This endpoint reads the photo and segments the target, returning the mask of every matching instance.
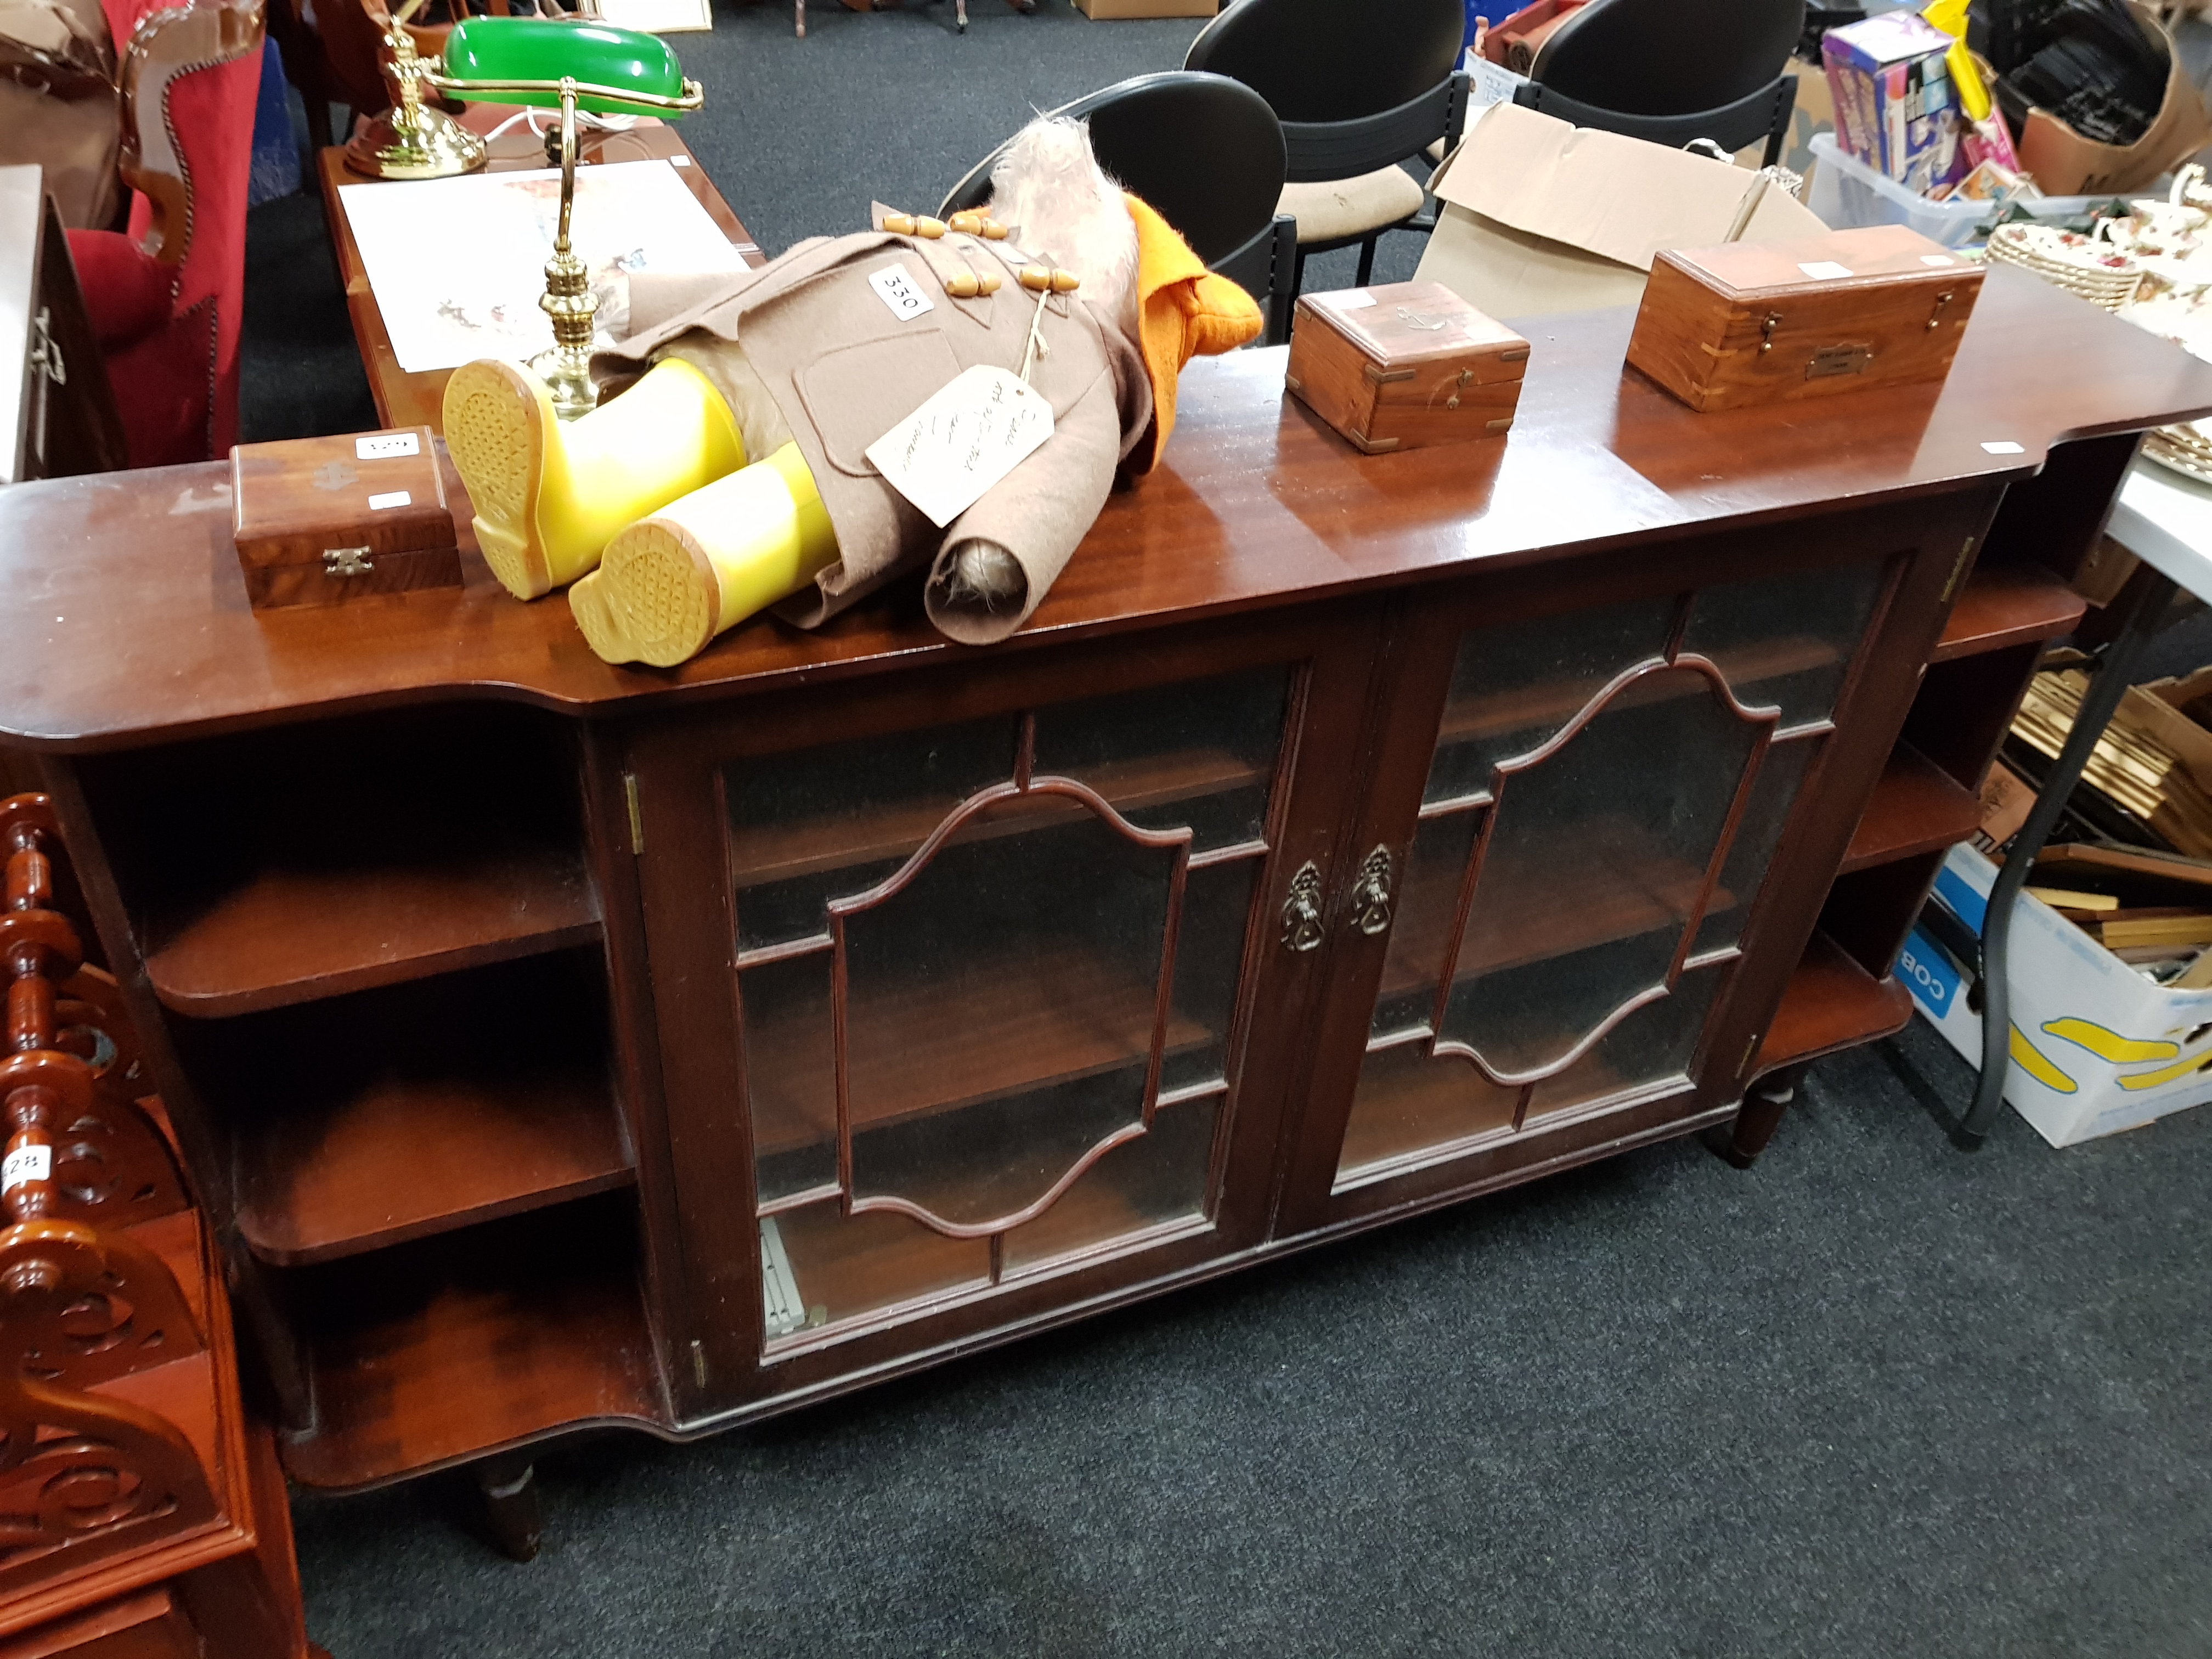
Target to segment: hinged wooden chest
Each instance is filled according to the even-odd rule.
[[[1502,435],[1511,426],[1530,350],[1527,341],[1476,309],[1441,283],[1428,281],[1304,295],[1299,301],[1285,384],[1318,416],[1364,453],[1371,453]]]
[[[1735,243],[1659,253],[1644,295],[1627,352],[1628,362],[1699,411],[1795,400],[1886,384],[1942,380],[1947,375],[1980,289],[1983,270],[1906,228],[1888,225],[1768,244]]]
[[[429,428],[415,428],[239,446],[232,451],[234,535],[250,601],[255,609],[338,604],[356,597],[461,583],[455,530]]]

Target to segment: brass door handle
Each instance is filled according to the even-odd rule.
[[[1284,948],[1294,953],[1310,952],[1321,945],[1323,935],[1321,874],[1316,864],[1310,860],[1294,873],[1282,910]]]
[[[1351,894],[1352,925],[1362,934],[1372,937],[1386,932],[1391,924],[1393,860],[1386,848],[1377,845],[1364,861]]]

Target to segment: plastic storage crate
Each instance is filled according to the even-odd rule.
[[[1809,143],[1815,163],[1806,194],[1806,206],[1832,228],[1850,228],[1902,223],[1942,246],[1956,246],[1983,240],[2002,208],[1985,201],[1929,201],[1844,152],[1833,131],[1814,134]],[[2015,204],[2038,219],[2067,220],[2081,217],[2114,198],[2108,195],[2023,199]],[[2136,193],[2163,195],[2162,187]]]

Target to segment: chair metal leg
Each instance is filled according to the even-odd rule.
[[[2176,592],[2176,583],[2146,564],[2137,592],[2083,697],[2065,744],[2045,779],[2028,817],[2011,843],[1987,902],[1982,933],[1982,1064],[1975,1095],[1953,1139],[1964,1151],[1979,1148],[1995,1121],[2010,1064],[2011,1020],[2008,1005],[2008,935],[2015,901],[2095,746],[2130,682],[2134,664]]]
[[[806,33],[805,0],[794,0],[794,23],[796,38],[804,40]]]
[[[1376,250],[1379,239],[1379,234],[1368,237],[1361,243],[1355,286],[1366,287],[1370,282]]]

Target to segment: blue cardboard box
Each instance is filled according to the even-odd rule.
[[[1955,181],[1966,170],[1961,137],[1964,122],[1945,62],[1952,39],[1914,12],[1891,12],[1828,31],[1822,41],[1823,64],[1834,105],[1838,137],[1848,152],[1869,166],[1923,195]]]

